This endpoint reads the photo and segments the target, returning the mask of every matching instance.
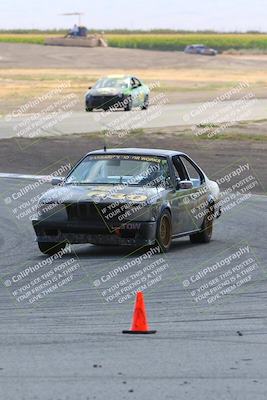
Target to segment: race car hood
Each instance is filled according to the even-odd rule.
[[[166,190],[162,187],[153,187],[114,185],[64,185],[66,186],[56,187],[46,192],[40,199],[40,204],[57,203],[64,203],[87,202],[104,203],[123,202],[121,203],[130,202],[139,203],[148,202],[149,204],[157,201]]]

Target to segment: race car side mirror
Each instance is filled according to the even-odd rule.
[[[181,189],[183,190],[188,189],[192,189],[193,187],[193,186],[192,182],[187,180],[185,180],[177,182],[177,189]]]
[[[57,186],[62,184],[63,183],[65,178],[63,177],[53,177],[51,181],[51,183],[53,186]]]

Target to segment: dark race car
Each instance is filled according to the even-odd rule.
[[[147,109],[149,104],[149,95],[150,89],[137,78],[132,76],[116,75],[110,76],[104,77],[98,80],[94,86],[89,88],[89,90],[85,95],[85,110],[89,112],[95,109],[111,110],[112,111],[119,109],[124,109],[125,111],[129,111],[134,107],[138,107],[142,109]]]
[[[178,151],[166,150],[130,148],[118,149],[100,150],[89,153],[79,161],[66,178],[54,178],[52,182],[56,187],[46,192],[40,199],[38,206],[38,216],[33,221],[39,247],[43,253],[52,254],[62,249],[66,243],[91,243],[97,245],[132,245],[136,246],[151,245],[158,241],[163,251],[167,251],[171,244],[172,239],[189,235],[192,242],[209,242],[212,234],[213,220],[217,211],[215,205],[219,198],[219,188],[216,182],[210,180],[196,163],[187,155]]]

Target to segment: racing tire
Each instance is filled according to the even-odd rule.
[[[148,109],[149,105],[149,96],[147,95],[146,94],[143,105],[141,108],[143,110],[144,110]]]
[[[133,103],[132,98],[130,95],[127,99],[127,103],[125,107],[124,106],[124,111],[131,111],[133,106]]]
[[[161,214],[158,220],[156,235],[156,239],[161,248],[161,252],[167,252],[169,249],[171,245],[172,239],[172,226],[171,215],[169,211],[168,210],[164,210]]]
[[[213,216],[211,212],[209,212],[205,217],[200,232],[190,235],[190,239],[191,243],[209,243],[211,240],[213,229]]]
[[[44,242],[38,242],[38,245],[39,249],[43,254],[48,255],[50,256],[55,254],[64,249],[65,249],[66,245],[66,243],[62,243]]]

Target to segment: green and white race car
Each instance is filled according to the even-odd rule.
[[[95,109],[100,109],[114,111],[118,109],[124,109],[125,111],[129,111],[134,107],[138,107],[142,109],[147,109],[149,104],[149,97],[150,91],[148,86],[143,83],[137,78],[133,76],[119,75],[114,75],[100,78],[93,87],[89,87],[89,91],[85,95],[85,110],[89,112]]]

